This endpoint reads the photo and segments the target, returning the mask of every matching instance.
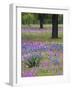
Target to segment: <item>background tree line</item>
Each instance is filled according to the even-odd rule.
[[[45,14],[31,13],[22,13],[21,18],[21,23],[24,25],[29,24],[27,25],[32,24],[40,24],[40,19],[43,24],[52,24],[52,14]],[[58,17],[58,24],[63,24],[63,15],[59,14]]]

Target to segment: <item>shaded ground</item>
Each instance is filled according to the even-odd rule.
[[[38,25],[38,27],[32,27],[34,26],[30,27],[26,27],[22,26],[22,30],[21,28],[22,32],[52,32],[52,25],[51,25],[47,27],[45,27],[42,29],[40,29]],[[58,30],[60,32],[62,32],[63,28],[62,25],[59,25]]]

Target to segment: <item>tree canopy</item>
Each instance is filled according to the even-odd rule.
[[[33,13],[22,13],[21,18],[21,20],[22,24],[26,25],[25,24],[31,25],[29,24],[40,24],[40,20],[43,20],[41,22],[44,24],[52,24],[52,14],[47,14]],[[58,16],[58,24],[63,24],[63,16],[64,15],[60,14]]]

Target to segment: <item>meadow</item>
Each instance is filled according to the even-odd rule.
[[[53,34],[51,34],[52,32],[52,26],[51,24],[49,25],[44,25],[44,28],[42,29],[40,29],[38,25],[32,25],[28,27],[29,26],[26,26],[22,25],[21,30],[21,76],[24,77],[42,76],[50,76],[59,75],[63,75],[63,27],[60,23],[58,26],[58,38],[54,39],[53,39],[51,35]]]

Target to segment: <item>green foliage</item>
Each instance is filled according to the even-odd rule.
[[[27,14],[23,14],[22,17],[22,24],[26,24],[30,26],[30,24],[32,24],[34,20],[34,15],[29,13]]]
[[[42,58],[32,56],[32,58],[28,59],[25,63],[29,68],[34,67],[35,67],[39,66],[40,60]]]
[[[26,25],[26,24],[30,26],[32,24],[39,24],[40,22],[39,18],[40,20],[39,16],[41,15],[38,13],[22,13],[21,16],[21,23],[25,25]],[[46,24],[52,24],[52,14],[40,14],[43,15],[43,23]],[[64,15],[60,14],[58,16],[58,22],[59,24],[63,24],[63,16]]]
[[[63,24],[63,15],[59,15],[58,18],[58,22],[59,24]]]

